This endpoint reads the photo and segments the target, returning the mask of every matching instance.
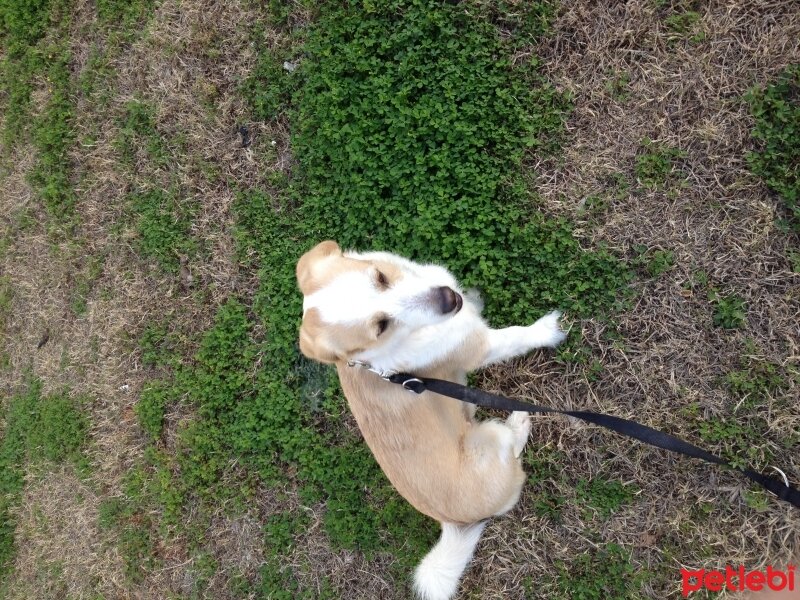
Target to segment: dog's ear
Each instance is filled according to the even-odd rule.
[[[313,292],[312,288],[314,277],[313,267],[315,263],[322,259],[332,255],[341,255],[342,251],[335,241],[329,240],[320,243],[303,255],[297,263],[296,272],[297,281],[301,292],[305,295]]]
[[[301,352],[308,358],[324,363],[333,363],[343,359],[336,350],[330,343],[318,311],[316,308],[312,308],[305,312],[300,330],[300,334],[299,339]]]

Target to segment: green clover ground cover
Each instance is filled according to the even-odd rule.
[[[325,503],[324,529],[333,548],[356,548],[368,556],[384,550],[400,557],[396,574],[402,578],[438,535],[438,526],[412,510],[390,487],[364,445],[341,424],[348,412],[332,370],[301,358],[296,341],[301,304],[294,280],[294,265],[301,252],[324,238],[335,238],[345,247],[392,250],[414,259],[446,263],[466,285],[483,290],[487,315],[494,326],[530,322],[551,308],[563,308],[575,317],[600,316],[619,307],[631,272],[604,248],[582,249],[567,222],[542,215],[523,174],[526,154],[556,152],[570,101],[539,76],[535,56],[511,61],[510,57],[546,31],[554,3],[469,0],[455,5],[425,0],[395,0],[388,2],[304,3],[312,24],[298,28],[290,15],[295,3],[271,2],[276,27],[284,27],[285,44],[262,49],[253,74],[240,88],[256,119],[287,119],[291,127],[295,169],[288,181],[275,177],[271,191],[242,189],[234,208],[239,262],[259,273],[260,287],[251,299],[233,298],[223,305],[195,355],[188,358],[148,333],[142,340],[147,360],[169,373],[145,388],[136,412],[151,443],[143,462],[127,476],[124,499],[111,499],[101,510],[101,525],[120,528],[122,553],[132,582],[157,565],[155,537],[182,531],[197,564],[213,570],[201,520],[223,504],[239,510],[263,483],[288,488],[306,504]],[[68,156],[75,91],[66,39],[71,3],[67,0],[0,0],[0,38],[5,50],[0,68],[6,142],[29,139],[39,155],[30,179],[52,219],[70,224],[75,200]],[[78,405],[63,396],[41,399],[36,382],[5,404],[0,449],[2,501],[0,505],[0,563],[13,554],[13,525],[8,508],[21,491],[21,467],[43,453],[51,460],[79,460],[86,426]],[[751,167],[785,201],[789,230],[797,224],[796,66],[772,84],[749,94],[760,148],[749,157]],[[264,532],[267,560],[258,582],[231,581],[232,593],[274,598],[315,597],[280,560],[307,524],[289,510],[268,517]],[[145,193],[131,197],[143,214],[142,252],[169,271],[177,268],[169,253],[187,237],[187,219],[176,211],[173,196]],[[167,161],[167,152],[146,105],[135,100],[127,106],[118,147],[124,164],[133,144],[145,140],[149,161]],[[643,183],[659,190],[674,179],[679,150],[648,147],[635,169]],[[99,18],[130,31],[152,10],[151,0],[97,2]],[[168,408],[182,401],[193,405],[196,417],[178,431],[177,453],[169,454],[160,442]],[[581,494],[596,501],[594,510],[603,517],[628,500],[628,491],[613,483],[584,485]],[[736,372],[727,377],[730,388],[744,393],[774,385]],[[671,268],[672,257],[655,253],[647,268],[654,277]],[[36,115],[31,100],[35,81],[50,83],[44,104]],[[626,579],[628,558],[612,550],[597,559],[610,561]],[[701,438],[728,438],[739,431],[701,431]],[[716,320],[717,326],[736,327],[741,319]],[[48,455],[57,448],[68,449],[68,456]],[[298,65],[293,71],[282,68],[286,59]],[[188,241],[181,251],[195,251]]]
[[[314,239],[335,238],[345,247],[389,249],[417,260],[443,262],[457,273],[465,285],[480,288],[487,299],[486,315],[497,323],[523,322],[552,307],[566,308],[578,315],[593,314],[615,304],[617,291],[625,280],[625,270],[604,250],[583,252],[566,222],[545,218],[536,212],[535,199],[521,182],[521,159],[528,149],[544,146],[558,134],[569,103],[538,78],[532,64],[511,66],[509,50],[492,22],[459,9],[429,2],[394,2],[368,12],[353,4],[322,14],[305,47],[314,59],[301,64],[298,75],[303,81],[295,109],[293,146],[299,162],[297,192],[302,201],[300,216]],[[545,9],[534,3],[529,11]]]

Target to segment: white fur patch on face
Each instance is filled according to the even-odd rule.
[[[304,298],[303,308],[304,312],[312,308],[317,308],[323,321],[330,323],[353,324],[367,320],[374,314],[378,312],[378,298],[379,292],[370,278],[364,271],[343,273],[327,286]]]
[[[323,288],[304,298],[304,311],[317,307],[323,322],[352,325],[367,323],[377,315],[386,315],[399,325],[413,328],[422,327],[442,321],[448,316],[440,314],[435,292],[437,288],[456,283],[448,272],[439,267],[414,265],[405,261],[400,264],[403,276],[392,282],[388,289],[380,289],[376,284],[374,271],[370,269],[343,273]]]

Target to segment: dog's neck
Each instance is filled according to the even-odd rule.
[[[476,318],[476,306],[465,305],[460,314],[444,322],[420,329],[397,345],[390,345],[352,357],[355,361],[368,364],[374,371],[381,373],[405,372],[423,375],[437,371],[441,365],[463,365],[465,372],[474,368],[474,359],[464,361],[463,357],[455,358],[462,354],[481,357],[485,351],[482,347],[473,347],[483,345],[483,336],[477,335],[487,327],[480,318]]]

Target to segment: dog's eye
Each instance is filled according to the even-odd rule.
[[[388,327],[391,321],[387,318],[381,318],[383,319],[378,320],[376,326],[377,324],[378,333],[377,335],[379,336],[385,332]]]
[[[387,288],[389,285],[389,281],[385,274],[379,270],[377,272],[377,281],[380,287],[383,288]]]

